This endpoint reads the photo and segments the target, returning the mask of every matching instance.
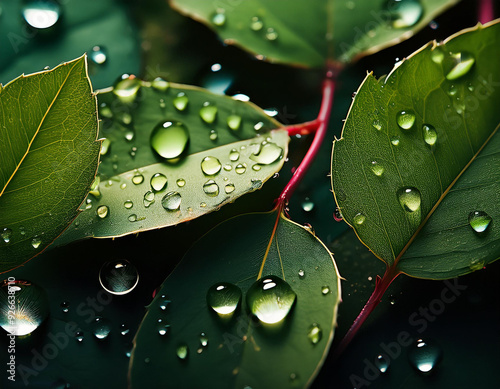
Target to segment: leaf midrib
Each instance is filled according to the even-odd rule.
[[[24,154],[21,158],[16,167],[9,178],[0,192],[0,196],[2,196],[11,181],[17,172],[29,153],[31,149],[32,145],[38,134],[45,120],[51,109],[58,97],[62,89],[65,85],[75,66],[76,66],[76,62],[69,70],[68,73],[63,81],[43,116],[37,129],[33,135]],[[32,74],[28,76],[23,78],[28,78],[33,76]]]

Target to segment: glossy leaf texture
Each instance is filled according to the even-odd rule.
[[[0,92],[0,197],[0,271],[7,271],[22,264],[42,251],[67,227],[76,216],[80,205],[87,194],[97,169],[100,143],[96,140],[98,129],[96,98],[92,91],[86,68],[86,56],[61,65],[52,70],[19,77],[3,87]]]
[[[281,169],[287,155],[289,138],[286,130],[278,130],[281,125],[251,103],[211,93],[201,88],[168,83],[162,80],[143,82],[131,77],[122,91],[118,83],[112,91],[98,94],[100,114],[103,120],[99,135],[105,138],[101,152],[102,158],[97,179],[86,201],[82,206],[83,211],[57,243],[62,243],[86,237],[113,237],[178,224],[215,210],[242,195],[260,188],[264,182]]]
[[[402,272],[418,278],[444,279],[468,273],[498,259],[500,252],[500,228],[496,222],[500,218],[499,155],[498,125],[500,121],[498,106],[500,95],[500,54],[497,42],[500,37],[500,23],[496,21],[483,26],[479,25],[454,35],[441,44],[430,43],[399,64],[388,76],[378,80],[370,73],[359,88],[345,124],[341,139],[333,143],[332,180],[336,200],[347,223],[353,226],[360,240],[382,260]]]
[[[157,386],[166,387],[272,388],[293,386],[306,388],[320,368],[332,340],[340,294],[339,276],[331,253],[310,231],[286,218],[281,212],[275,210],[269,213],[249,214],[239,216],[222,223],[198,241],[188,252],[181,263],[166,280],[150,306],[135,338],[129,373],[131,387]]]
[[[201,2],[196,0],[170,0],[171,5],[183,13],[206,24],[212,29],[216,31],[226,44],[235,44],[249,51],[261,59],[265,59],[270,61],[307,67],[321,67],[329,60],[347,63],[367,54],[373,53],[406,39],[424,27],[435,17],[447,8],[457,3],[460,0],[358,0],[354,1],[340,0],[324,0],[311,4],[300,0],[288,1],[283,0],[263,2],[258,0]]]

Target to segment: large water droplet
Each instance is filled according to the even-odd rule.
[[[242,120],[241,116],[233,114],[234,115],[229,115],[227,118],[227,124],[230,129],[234,131],[238,130],[240,128]]]
[[[138,283],[139,277],[136,267],[127,260],[117,260],[113,261],[107,262],[102,265],[99,274],[99,281],[102,287],[108,292],[117,295],[123,295],[132,291]]]
[[[256,154],[250,154],[250,159],[258,163],[263,165],[267,165],[275,162],[281,157],[283,150],[282,148],[274,143],[265,141],[263,141],[259,150]]]
[[[322,330],[318,324],[314,323],[309,327],[308,331],[307,336],[309,340],[312,344],[316,344],[319,343],[322,338]]]
[[[240,175],[245,173],[246,169],[246,164],[238,164],[235,168],[235,172]]]
[[[257,16],[255,16],[251,18],[250,28],[254,31],[258,31],[262,30],[263,26],[264,26],[263,21]]]
[[[189,100],[187,96],[184,92],[179,92],[175,98],[173,100],[173,104],[175,108],[179,111],[183,111],[186,109],[189,102]]]
[[[405,110],[407,111],[402,111],[398,113],[397,118],[397,123],[400,128],[407,130],[411,129],[413,127],[416,118],[414,112],[411,110]]]
[[[181,202],[182,198],[181,195],[177,192],[173,191],[168,193],[164,196],[162,200],[162,204],[163,208],[169,211],[175,211],[179,209],[180,207]]]
[[[362,225],[366,219],[366,217],[365,215],[361,213],[357,213],[354,217],[353,222],[358,225]]]
[[[226,18],[225,11],[224,9],[219,9],[213,14],[212,19],[212,23],[217,26],[219,27],[224,26],[226,22]]]
[[[222,315],[228,315],[234,313],[239,304],[241,300],[242,294],[240,288],[233,284],[229,283],[222,282],[214,285],[210,287],[207,293],[207,303],[210,308],[214,310],[217,314]]]
[[[443,63],[445,70],[447,80],[454,80],[459,78],[465,75],[470,71],[476,61],[474,57],[471,53],[463,51],[465,52],[452,53],[447,57]]]
[[[165,189],[168,183],[168,179],[167,178],[164,174],[160,173],[156,173],[151,177],[150,184],[153,191],[157,192],[161,191]]]
[[[236,149],[232,149],[229,154],[229,159],[233,162],[237,161],[239,159],[240,155],[240,154]]]
[[[101,144],[100,154],[102,155],[106,155],[108,152],[110,148],[111,142],[108,138],[104,138]]]
[[[25,20],[31,27],[38,29],[46,29],[55,25],[60,17],[61,11],[59,3],[54,0],[29,0],[24,2],[22,10],[22,13]]]
[[[263,277],[255,282],[249,289],[247,293],[247,304],[251,312],[262,322],[266,324],[272,324],[280,322],[288,315],[296,299],[296,295],[288,283],[276,276],[271,275]]]
[[[158,124],[152,131],[150,141],[152,148],[162,157],[168,159],[174,159],[179,157],[183,153],[187,146],[189,141],[189,132],[187,128],[183,123],[179,122],[166,121]]]
[[[0,236],[3,240],[5,243],[9,243],[11,239],[12,234],[12,230],[8,228],[3,228],[1,232],[0,231]]]
[[[98,217],[101,219],[103,219],[107,217],[109,213],[109,209],[108,206],[104,205],[102,205],[98,207],[96,212]]]
[[[411,187],[406,187],[398,190],[397,195],[400,204],[405,211],[410,212],[414,212],[420,209],[421,201],[421,195],[418,189]]]
[[[209,102],[205,102],[199,112],[199,114],[201,118],[204,122],[208,124],[212,124],[215,120],[216,119],[218,110],[216,105],[212,104]]]
[[[18,280],[14,281],[5,280],[1,285],[0,290],[0,326],[10,334],[18,336],[23,336],[31,333],[38,328],[48,315],[49,311],[49,304],[46,292],[38,286],[27,281]]]
[[[492,217],[487,214],[486,212],[482,211],[474,211],[469,214],[468,219],[470,225],[474,231],[478,233],[482,233],[486,231],[488,228],[492,220]]]
[[[204,174],[211,176],[218,174],[222,167],[221,163],[220,162],[217,158],[211,156],[207,156],[202,160],[201,164],[201,168]]]
[[[205,193],[206,194],[213,197],[217,196],[219,193],[219,187],[215,181],[213,180],[209,180],[203,185],[203,189]]]
[[[138,93],[141,86],[140,81],[133,75],[123,74],[114,84],[113,92],[118,98],[118,99],[124,103],[132,103],[136,98]]]
[[[415,25],[419,21],[423,14],[423,8],[420,0],[387,0],[386,7],[389,12],[392,27],[399,29],[411,27]]]
[[[413,344],[408,352],[408,357],[411,365],[420,372],[427,373],[434,369],[434,368],[440,360],[442,356],[442,350],[436,345],[431,342],[426,342],[420,339],[414,344]]]
[[[169,82],[160,77],[156,77],[151,83],[151,86],[155,89],[160,91],[164,91],[168,90],[169,86],[170,86]]]
[[[176,350],[176,354],[179,359],[183,360],[187,359],[187,358],[189,354],[189,349],[187,345],[188,344],[183,343],[178,346]]]
[[[437,139],[437,133],[434,127],[431,125],[424,124],[422,127],[424,142],[430,146],[432,146],[436,143]]]
[[[370,167],[373,173],[377,176],[382,176],[384,172],[384,168],[382,165],[375,161],[372,161]]]
[[[98,316],[91,325],[92,331],[95,337],[100,340],[107,338],[107,337],[111,331],[111,325],[109,320]]]
[[[91,51],[89,55],[90,58],[92,62],[98,65],[103,65],[107,60],[107,49],[101,46],[94,46]]]

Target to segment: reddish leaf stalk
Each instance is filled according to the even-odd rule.
[[[478,6],[478,19],[480,23],[484,24],[494,19],[494,7],[493,0],[480,0]]]
[[[401,273],[393,266],[386,268],[385,275],[381,278],[377,276],[376,286],[372,294],[367,302],[336,349],[334,354],[336,358],[341,354],[350,343],[364,322],[377,306],[388,288],[394,279]]]

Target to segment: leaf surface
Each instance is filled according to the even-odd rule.
[[[353,226],[358,236],[380,259],[410,276],[437,279],[450,278],[479,269],[499,257],[500,231],[498,226],[500,182],[498,178],[499,150],[497,130],[500,119],[497,103],[500,97],[500,59],[497,42],[500,36],[500,23],[492,23],[466,30],[453,36],[442,44],[430,43],[405,60],[386,77],[378,80],[370,73],[359,89],[345,124],[341,139],[334,143],[332,170],[332,181],[336,200],[347,223]],[[493,219],[483,232],[477,232],[468,220],[475,212],[483,212]]]
[[[167,279],[150,306],[136,336],[129,374],[131,386],[157,385],[164,387],[204,387],[217,385],[223,388],[255,387],[270,388],[289,386],[291,382],[298,387],[307,386],[316,374],[325,357],[332,339],[340,295],[339,275],[330,252],[311,232],[289,220],[276,210],[269,213],[242,215],[225,222],[208,233],[189,250],[181,263]],[[272,274],[286,281],[297,296],[291,310],[282,322],[273,325],[260,323],[249,311],[247,303],[248,290],[259,277],[265,279]],[[207,305],[207,292],[210,287],[225,281],[237,286],[244,294],[232,317],[222,318]],[[321,335],[316,343],[310,341],[308,334],[314,324],[321,328]],[[187,345],[189,351],[185,360],[177,356],[179,345]],[[158,325],[169,324],[166,335],[160,336]],[[199,344],[201,332],[208,338],[208,345]],[[223,238],[225,244],[218,244]]]
[[[0,271],[6,271],[20,265],[39,253],[57,237],[77,215],[79,207],[86,195],[97,170],[100,143],[96,141],[97,133],[97,105],[86,71],[86,58],[82,57],[59,66],[53,70],[19,77],[3,87],[0,91],[0,186]]]

